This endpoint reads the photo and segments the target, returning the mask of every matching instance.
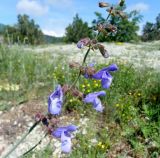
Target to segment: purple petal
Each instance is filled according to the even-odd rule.
[[[95,92],[96,97],[101,96],[105,96],[106,94],[106,92],[104,91],[98,91],[100,92]]]
[[[54,98],[52,99],[57,98],[63,97],[63,94],[62,89],[60,85],[58,85],[55,90],[55,91],[51,93],[50,98]]]
[[[94,66],[96,63],[95,62],[93,63],[88,64],[89,67],[94,67]]]
[[[80,40],[77,44],[77,47],[80,49],[84,47],[84,43],[81,41]]]
[[[62,105],[62,103],[59,98],[54,98],[56,99],[49,98],[48,105],[48,112],[52,114],[53,115],[59,115],[61,111]]]
[[[54,115],[59,115],[61,111],[63,100],[63,94],[62,89],[60,85],[58,85],[53,93],[49,96],[48,103],[48,112]]]
[[[93,103],[93,107],[96,111],[101,112],[103,112],[104,107],[103,107],[100,99],[99,98],[95,98],[94,102]]]
[[[117,65],[115,64],[113,64],[100,70],[93,75],[92,74],[92,78],[97,79],[102,79],[102,76],[104,72],[117,71],[118,69]]]
[[[72,132],[76,130],[77,130],[78,127],[74,125],[70,125],[66,127],[67,129],[67,131]]]
[[[117,65],[115,64],[113,64],[107,67],[107,71],[117,71],[118,69]]]
[[[52,132],[52,135],[56,137],[56,138],[60,138],[62,134],[62,132],[66,132],[66,135],[70,136],[68,135],[70,135],[69,132],[75,132],[73,131],[77,130],[77,126],[73,125],[69,125],[69,126],[60,127],[56,129],[56,130]]]
[[[87,80],[89,77],[87,73],[85,73],[84,76]]]
[[[61,150],[66,153],[72,152],[71,151],[71,145],[72,147],[71,141],[71,137],[66,136],[64,132],[62,132],[61,141]]]
[[[62,134],[62,132],[66,131],[67,130],[66,127],[60,127],[58,128],[54,131],[52,133],[53,136],[57,138],[60,138]]]
[[[103,88],[104,88],[108,89],[110,86],[112,82],[113,77],[108,73],[104,73],[102,77],[101,83]]]
[[[98,111],[101,112],[102,112],[104,108],[101,103],[100,98],[99,100],[98,96],[105,96],[106,94],[106,92],[104,91],[99,91],[101,92],[96,92],[88,94],[84,99],[84,102],[87,103],[92,103],[93,104],[93,108]]]
[[[84,102],[87,103],[93,103],[96,97],[101,96],[105,96],[106,94],[106,92],[104,91],[100,91],[98,92],[90,93],[84,98]]]
[[[104,71],[105,70],[101,70],[97,72],[93,75],[92,74],[92,78],[97,79],[101,79],[102,75]]]
[[[95,97],[95,93],[91,93],[89,94],[85,97],[83,101],[86,103],[92,103],[94,101]]]

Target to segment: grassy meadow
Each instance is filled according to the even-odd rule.
[[[97,70],[116,62],[119,68],[118,72],[112,73],[114,78],[110,89],[106,90],[107,96],[100,99],[104,102],[105,109],[103,113],[98,113],[93,109],[91,105],[84,104],[76,98],[68,95],[68,100],[63,109],[63,114],[67,117],[72,116],[76,126],[83,117],[88,120],[82,123],[83,125],[73,140],[73,150],[71,154],[67,155],[58,153],[53,156],[56,149],[51,144],[47,145],[40,151],[35,150],[23,157],[27,158],[34,157],[43,158],[58,157],[81,158],[133,158],[159,158],[160,154],[160,47],[159,42],[151,43],[130,44],[120,43],[105,43],[106,48],[109,52],[111,58],[105,59],[97,52],[91,52],[87,60],[87,64],[94,62]],[[53,90],[57,84],[72,84],[78,74],[77,70],[70,69],[68,65],[69,61],[82,61],[86,50],[78,50],[74,44],[70,45],[65,45],[55,45],[34,47],[20,46],[10,46],[0,45],[0,107],[1,115],[8,112],[13,107],[17,107],[26,102],[33,100],[39,100],[46,103],[48,96]],[[98,91],[102,90],[100,82],[92,79],[88,80],[82,76],[78,82],[77,87],[86,94],[94,91]],[[44,104],[46,111],[48,107]]]

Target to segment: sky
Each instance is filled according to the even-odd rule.
[[[37,24],[39,24],[41,29],[42,29],[43,33],[50,35],[59,37],[64,35],[65,33],[65,28],[73,21],[73,17],[78,13],[80,18],[81,18],[85,21],[91,24],[92,20],[96,18],[95,14],[93,13],[96,11],[102,13],[103,17],[107,16],[105,9],[102,9],[98,7],[98,3],[102,0],[6,0],[3,1],[1,0],[0,5],[0,23],[6,24],[13,25],[17,22],[17,15],[20,14],[26,14],[30,16],[30,18],[34,19]],[[160,0],[126,0],[127,9],[128,11],[135,10],[135,9],[139,11],[140,11],[141,15],[143,15],[143,19],[140,23],[139,25],[141,29],[140,29],[139,33],[141,33],[141,31],[146,21],[152,22],[156,22],[155,21],[156,16],[160,13]],[[108,2],[112,4],[116,4],[119,0],[103,0],[101,1],[104,2]]]

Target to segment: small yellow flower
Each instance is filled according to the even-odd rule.
[[[90,91],[88,88],[87,92],[89,93]]]
[[[104,149],[105,147],[105,145],[101,145],[101,148]]]
[[[130,93],[129,91],[129,95],[132,95],[131,91]]]
[[[100,86],[96,83],[95,86],[96,87]]]
[[[90,87],[90,84],[87,84],[88,87]]]
[[[141,96],[141,93],[136,94],[139,96]]]
[[[119,104],[114,105],[117,107],[119,107]]]
[[[100,142],[99,141],[98,146],[101,146],[102,144],[102,142]]]
[[[73,102],[72,98],[71,100],[70,98],[69,102]]]
[[[85,85],[82,85],[82,88],[85,88]]]

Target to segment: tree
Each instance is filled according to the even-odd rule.
[[[0,23],[0,34],[3,34],[4,30],[5,32],[6,25]]]
[[[41,30],[40,29],[39,25],[35,24],[34,20],[32,18],[31,21],[28,15],[19,15],[17,16],[18,20],[18,23],[16,25],[12,26],[7,26],[4,36],[6,41],[14,43],[20,43],[35,44],[39,44],[43,42],[43,34]]]
[[[142,40],[145,41],[147,41],[160,40],[160,14],[158,14],[158,16],[156,18],[156,22],[154,23],[146,22],[146,23],[143,28]]]
[[[142,18],[143,17],[139,14],[140,13],[136,11],[132,11],[129,13],[125,13],[127,17],[128,18],[123,18],[111,15],[109,18],[110,23],[115,26],[117,27],[117,32],[113,33],[112,33],[107,36],[101,34],[99,37],[99,40],[103,42],[104,41],[119,41],[124,42],[133,41],[131,40],[137,41],[139,38],[137,32],[139,29],[138,23],[139,23]],[[103,23],[107,20],[100,14],[101,13],[95,12],[95,13],[97,19],[93,20],[94,21],[92,23],[94,28],[96,24]],[[126,7],[125,5],[124,7],[118,8],[122,11],[124,11]]]
[[[156,18],[156,36],[157,34],[156,38],[157,36],[156,40],[160,40],[160,12]]]
[[[155,29],[155,25],[153,23],[147,22],[144,27],[143,30],[142,40],[145,41],[151,41],[155,39],[155,33],[156,33]]]
[[[64,30],[66,30],[65,37],[65,41],[68,42],[77,42],[82,38],[86,37],[90,37],[91,33],[87,22],[82,22],[84,21],[80,18],[79,17],[77,13],[76,15],[73,19],[73,20],[72,24],[68,24],[70,25]]]

